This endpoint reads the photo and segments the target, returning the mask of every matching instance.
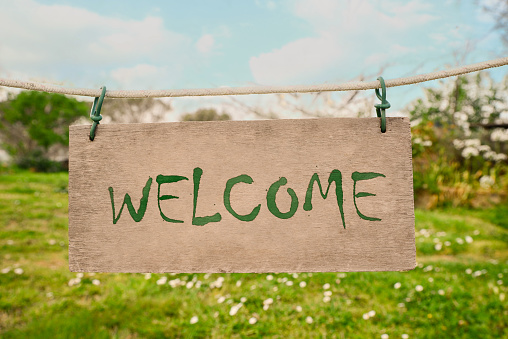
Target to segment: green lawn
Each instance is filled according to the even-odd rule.
[[[136,337],[145,338],[182,337],[298,337],[419,338],[493,338],[508,337],[508,305],[506,284],[508,275],[508,207],[482,211],[455,210],[441,211],[416,211],[417,247],[418,267],[412,272],[285,274],[83,274],[71,273],[68,268],[67,201],[67,174],[36,174],[28,172],[4,172],[0,178],[0,338],[13,338]]]

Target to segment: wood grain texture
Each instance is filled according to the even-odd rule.
[[[387,132],[380,133],[379,118],[336,119],[159,123],[99,125],[94,142],[88,140],[90,126],[70,126],[69,218],[69,263],[71,271],[82,272],[286,272],[410,270],[416,266],[410,124],[408,118],[387,118]],[[324,191],[328,186],[328,177],[333,170],[341,171],[342,179],[344,228],[333,182],[327,198],[323,199],[315,182],[313,191],[312,210],[304,210],[310,178],[317,172]],[[114,205],[118,214],[126,192],[130,195],[135,211],[139,208],[143,190],[149,178],[154,179],[150,185],[146,211],[140,222],[135,222],[126,207],[115,225],[109,188],[113,188]],[[287,178],[287,184],[279,188],[275,201],[278,209],[284,213],[290,211],[291,199],[287,189],[292,188],[298,200],[298,207],[293,216],[287,219],[278,218],[268,209],[267,194],[271,186],[282,177]],[[252,221],[239,221],[225,208],[224,193],[227,181],[242,174],[251,176],[253,183],[240,182],[232,187],[230,196],[231,208],[242,216],[248,214],[260,204],[259,215]],[[202,168],[195,216],[221,215],[221,221],[198,226],[192,224],[195,199],[195,168]],[[353,198],[353,172],[376,172],[385,176],[356,182],[356,193],[367,192],[376,195]],[[159,175],[178,175],[189,179],[159,185],[156,181]],[[361,219],[357,210],[365,216],[382,219],[378,221]],[[161,212],[168,218],[184,221],[180,223],[164,221]],[[158,195],[179,197],[158,201]]]

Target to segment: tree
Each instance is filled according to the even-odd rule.
[[[231,117],[226,113],[219,114],[215,109],[200,109],[195,112],[191,114],[191,113],[183,115],[181,119],[183,121],[216,121],[231,120]]]
[[[508,131],[505,127],[508,122],[508,76],[502,82],[496,82],[485,72],[440,81],[441,86],[426,89],[424,98],[416,100],[407,108],[412,121],[413,167],[414,189],[418,196],[431,199],[423,203],[426,207],[446,204],[480,206],[505,195],[508,187],[508,170],[507,161]]]
[[[69,125],[79,118],[88,115],[89,107],[87,103],[80,102],[73,98],[69,98],[63,95],[40,92],[24,91],[15,96],[10,96],[7,101],[0,103],[0,141],[2,146],[17,163],[22,163],[24,159],[30,158],[36,155],[43,160],[49,159],[49,151],[52,146],[68,147],[69,141]]]
[[[453,81],[441,81],[442,87],[426,89],[425,98],[416,101],[408,108],[413,124],[430,122],[439,128],[446,128],[453,138],[470,138],[474,137],[490,139],[492,132],[486,131],[485,127],[497,128],[502,131],[508,119],[506,112],[508,108],[508,77],[496,84],[487,72],[480,72],[476,74],[458,77]]]
[[[499,31],[505,45],[508,46],[508,0],[497,0],[495,1],[491,1],[487,2],[487,4],[483,6],[483,9],[494,19],[495,23],[493,29]]]

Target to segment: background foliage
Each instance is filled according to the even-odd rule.
[[[508,209],[504,208],[471,211],[463,208],[443,211],[416,210],[416,243],[418,267],[410,272],[228,274],[137,274],[73,273],[68,269],[67,194],[67,173],[44,174],[5,169],[0,176],[0,338],[115,338],[266,337],[297,338],[332,337],[375,338],[436,338],[502,338],[508,336],[508,304],[506,300],[508,268]]]
[[[433,211],[416,209],[416,243],[418,267],[411,272],[226,274],[139,274],[71,273],[68,268],[68,216],[67,173],[33,173],[10,166],[0,166],[0,334],[2,338],[138,337],[151,338],[174,337],[337,337],[426,338],[449,337],[499,338],[508,336],[508,316],[506,278],[508,274],[508,165],[507,160],[508,78],[496,83],[485,72],[440,82],[439,86],[426,89],[424,97],[414,102],[407,110],[412,122],[414,182],[417,205]],[[87,114],[89,105],[63,96],[32,92],[23,92],[0,105],[1,140],[20,166],[40,171],[52,170],[51,147],[68,145],[68,125]],[[111,122],[137,122],[160,121],[171,108],[170,104],[151,99],[133,102],[119,100],[110,102]],[[230,116],[209,108],[181,117],[184,121],[228,120]],[[353,96],[336,106],[338,111],[353,100]],[[291,105],[298,111],[298,96]],[[145,111],[153,112],[152,116],[142,116]]]
[[[59,169],[59,165],[50,159],[50,151],[57,152],[63,148],[64,154],[69,144],[69,125],[78,119],[88,114],[88,104],[63,95],[40,92],[24,91],[15,96],[10,96],[8,100],[0,103],[0,139],[2,147],[13,157],[15,163],[24,168],[32,168],[42,171],[53,171]],[[55,146],[60,146],[55,149],[50,149]]]
[[[458,77],[453,81],[442,81],[440,87],[426,89],[425,97],[414,102],[408,109],[413,126],[412,130],[414,181],[414,186],[418,204],[423,207],[448,206],[446,205],[479,207],[499,203],[506,199],[508,188],[508,168],[507,164],[508,138],[508,77],[497,83],[492,80],[487,73],[481,73]]]

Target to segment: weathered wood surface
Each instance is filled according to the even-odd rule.
[[[350,118],[297,120],[201,122],[99,125],[94,142],[88,140],[90,126],[70,126],[69,216],[69,259],[71,271],[98,272],[285,272],[409,270],[415,268],[414,220],[410,128],[408,118],[387,118],[387,133],[381,133],[379,118],[348,119]],[[328,197],[323,200],[316,181],[312,192],[312,210],[304,209],[309,182],[314,173],[318,174],[324,193],[327,188],[330,174],[334,169],[341,172],[343,199],[343,214],[336,195],[336,181],[331,183]],[[282,177],[288,180],[277,192],[275,202],[280,213],[290,213],[291,198],[287,189],[293,189],[299,202],[296,211],[290,218],[283,219],[274,215],[268,207],[267,196],[270,187]],[[139,209],[144,187],[148,185],[151,177],[145,214],[139,222],[134,221],[125,205],[119,219],[114,223],[110,186],[117,218],[126,193],[130,194],[135,212]],[[242,174],[252,177],[253,183],[240,182],[231,187],[230,208],[239,215],[255,214],[255,207],[260,205],[259,214],[251,221],[241,221],[225,208],[224,195],[227,181]],[[356,199],[353,193],[354,181],[351,175],[355,172],[373,172],[385,175],[356,182]],[[193,210],[196,203],[195,217],[220,215],[221,220],[201,226],[193,225]],[[157,184],[158,175],[186,177],[176,182]],[[197,198],[195,194],[197,168],[202,169]],[[167,219],[180,220],[184,223],[164,221],[161,212]],[[382,220],[363,220],[358,212],[367,217]],[[363,195],[359,192],[372,193],[376,196]]]

